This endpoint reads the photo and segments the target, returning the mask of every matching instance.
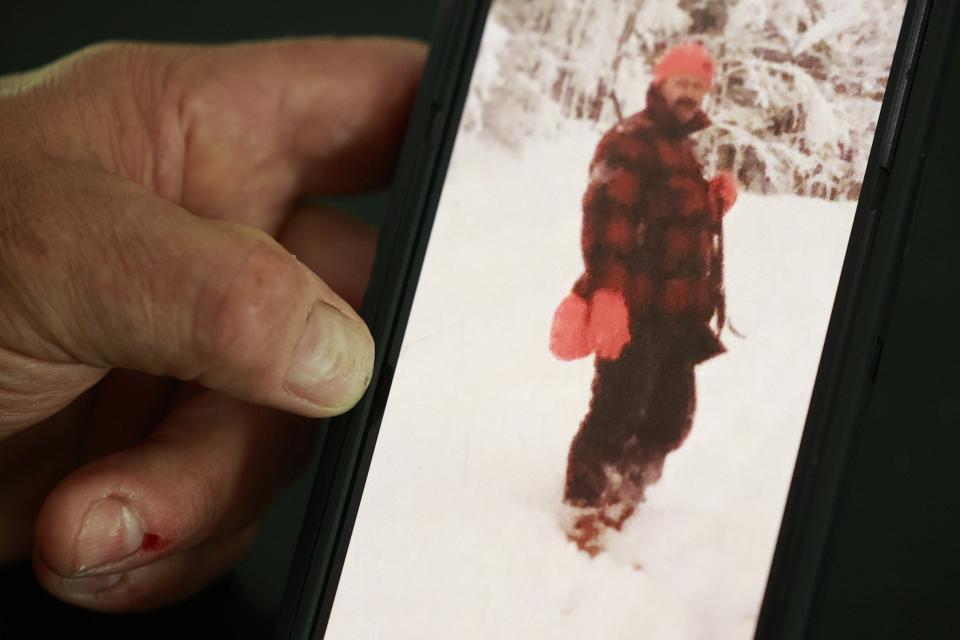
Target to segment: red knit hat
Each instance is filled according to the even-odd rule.
[[[693,43],[675,46],[666,53],[653,68],[655,83],[660,83],[667,77],[682,74],[694,76],[702,79],[711,87],[713,83],[714,67],[714,61],[704,46],[698,43]]]

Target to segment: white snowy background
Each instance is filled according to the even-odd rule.
[[[457,141],[327,635],[334,640],[533,639],[731,639],[752,637],[855,208],[856,201],[745,193],[725,220],[728,317],[744,338],[724,333],[729,352],[697,368],[698,405],[690,439],[667,459],[663,477],[622,533],[607,536],[607,551],[592,559],[568,542],[560,526],[563,483],[568,447],[589,404],[593,359],[562,363],[551,356],[547,345],[553,311],[582,270],[579,242],[585,174],[604,122],[556,114],[557,105],[538,104],[551,127],[518,130],[508,143],[483,123],[485,95],[504,71],[499,61],[512,36],[502,25],[493,22],[486,34],[461,135]]]

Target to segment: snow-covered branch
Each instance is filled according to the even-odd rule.
[[[495,0],[465,124],[510,146],[562,134],[571,121],[587,122],[601,131],[618,122],[617,103],[628,114],[642,109],[653,63],[670,45],[693,40],[702,42],[714,54],[719,74],[706,108],[717,125],[700,135],[697,143],[708,171],[734,170],[748,190],[766,193],[795,193],[834,199],[857,198],[885,83],[905,0],[861,0],[839,3],[816,0]]]

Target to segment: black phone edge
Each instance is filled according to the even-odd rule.
[[[485,21],[491,0],[441,0],[430,39],[430,51],[401,152],[389,202],[389,215],[382,229],[372,275],[360,312],[374,338],[377,349],[370,386],[358,405],[345,415],[329,420],[320,460],[288,578],[274,639],[314,639],[327,623],[371,459],[438,201],[464,104]]]
[[[755,637],[760,640],[805,638],[818,589],[822,559],[828,544],[848,456],[869,401],[884,342],[884,332],[897,287],[907,237],[915,211],[931,135],[928,125],[937,106],[951,30],[956,26],[957,3],[940,0],[908,0],[837,292],[762,605]]]
[[[957,5],[943,0],[908,0],[854,221],[757,626],[756,639],[803,638],[849,447],[869,397],[886,319],[894,295],[905,238],[912,216],[929,133],[924,126],[932,112],[948,33]],[[383,231],[371,283],[361,311],[379,347],[370,389],[352,412],[331,421],[287,585],[276,638],[314,639],[327,623],[354,524],[412,301],[491,0],[442,0],[431,41],[431,52],[402,152],[390,205],[391,215]]]

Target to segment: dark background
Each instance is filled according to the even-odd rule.
[[[960,297],[960,252],[956,251],[960,228],[955,194],[960,86],[949,83],[936,122],[937,140],[930,150],[928,178],[911,239],[876,381],[879,392],[858,432],[840,496],[840,509],[821,577],[810,638],[960,638],[960,468],[960,342],[956,330]],[[394,0],[231,2],[220,0],[148,2],[97,0],[51,2],[6,0],[0,8],[0,74],[39,66],[87,44],[106,39],[132,39],[217,42],[312,34],[397,34],[427,39],[437,0]],[[275,504],[266,517],[255,550],[232,575],[186,603],[157,613],[103,617],[61,605],[40,592],[27,565],[0,570],[0,635],[1,639],[73,637],[122,638],[264,638],[270,635],[309,488],[310,473]],[[385,193],[354,199],[348,204],[373,223],[382,219],[386,209]],[[954,75],[960,66],[960,49],[951,52]]]
[[[134,0],[72,0],[46,1],[0,0],[0,75],[41,66],[88,44],[111,39],[128,39],[176,42],[224,42],[301,35],[396,35],[428,40],[438,0],[281,0],[263,1],[193,0],[142,1]],[[269,638],[280,600],[313,475],[311,471],[277,501],[265,518],[252,554],[231,575],[187,603],[160,612],[119,616],[102,616],[73,609],[50,598],[36,584],[28,565],[0,569],[0,639],[75,637],[118,638]],[[379,224],[386,212],[387,194],[382,192],[346,199],[340,202],[373,224]]]

